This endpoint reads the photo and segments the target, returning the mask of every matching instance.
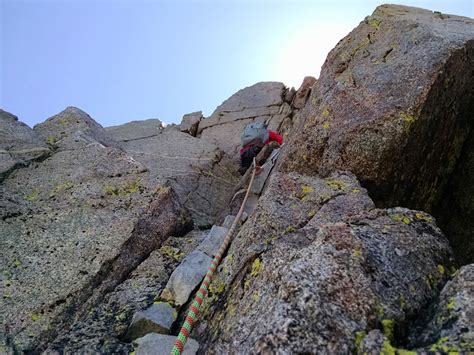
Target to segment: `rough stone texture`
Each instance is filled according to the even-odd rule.
[[[131,140],[149,138],[153,137],[161,133],[164,128],[162,122],[158,119],[150,119],[144,120],[132,121],[122,125],[115,126],[105,127],[105,129],[109,135],[115,138],[116,140],[126,142]]]
[[[303,81],[300,87],[296,93],[294,98],[292,102],[292,106],[297,109],[300,109],[304,107],[309,96],[311,91],[312,86],[316,83],[316,78],[310,76],[306,76]]]
[[[44,158],[51,152],[46,144],[32,129],[22,122],[19,122],[17,117],[7,112],[0,109],[0,182],[12,171],[18,167],[25,166],[32,161]]]
[[[178,306],[185,304],[193,291],[200,283],[205,275],[209,267],[212,260],[211,258],[201,251],[197,250],[187,256],[177,268],[173,272],[165,288],[161,294],[161,298],[171,302]]]
[[[125,337],[127,340],[132,341],[149,333],[169,334],[171,327],[177,316],[177,313],[175,309],[167,303],[163,302],[159,302],[152,305],[146,309],[135,313],[129,328]]]
[[[222,153],[215,145],[207,141],[195,138],[176,129],[170,129],[166,128],[151,136],[145,130],[142,135],[140,131],[136,131],[136,136],[125,141],[121,141],[124,150],[148,169],[150,179],[172,186],[177,193],[181,201],[191,213],[196,226],[209,226],[215,223],[218,214],[227,204],[232,194],[232,189],[236,182],[237,166],[223,158]],[[118,140],[124,135],[123,130],[119,126],[108,132]],[[119,132],[120,136],[115,136],[115,132]]]
[[[210,257],[213,258],[217,253],[228,232],[228,228],[223,227],[214,225],[209,232],[207,236],[201,244],[199,245],[198,249],[206,254]]]
[[[100,302],[103,297],[125,279],[136,266],[171,235],[182,235],[189,227],[191,221],[171,188],[163,187],[147,178],[146,169],[121,150],[103,145],[105,141],[114,141],[103,137],[104,131],[86,115],[79,111],[68,109],[39,127],[38,131],[62,137],[57,143],[58,149],[48,158],[12,172],[0,185],[0,270],[1,276],[0,297],[1,344],[13,351],[40,351],[58,335]],[[75,141],[75,137],[87,137],[88,143]],[[59,134],[51,127],[66,127]],[[98,136],[102,141],[89,141]]]
[[[285,87],[282,83],[272,82],[262,82],[246,88],[239,91],[228,99],[214,111],[214,113],[208,118],[203,119],[199,124],[198,132],[202,139],[210,141],[216,145],[234,160],[238,160],[239,156],[238,152],[240,147],[240,136],[243,129],[248,123],[255,122],[264,122],[268,123],[270,128],[277,130],[285,118],[291,116],[292,112],[288,104],[283,101],[283,97],[285,92]]]
[[[465,352],[470,351],[474,351],[474,264],[470,264],[462,267],[456,274],[453,279],[447,283],[440,294],[439,299],[429,314],[430,318],[428,323],[420,324],[418,331],[411,335],[411,347],[419,349],[416,351],[439,351],[445,353],[457,351]]]
[[[187,114],[183,116],[182,121],[180,125],[180,129],[182,132],[190,134],[190,135],[195,137],[197,133],[199,122],[204,118],[201,110],[193,113]]]
[[[191,231],[183,237],[172,237],[166,240],[159,249],[152,252],[150,256],[133,271],[130,276],[113,291],[105,296],[100,305],[94,308],[79,321],[75,322],[69,331],[64,332],[49,345],[48,351],[54,352],[77,353],[122,353],[127,354],[132,351],[131,344],[124,342],[129,325],[135,312],[151,306],[165,287],[170,275],[186,255],[193,251],[206,235],[206,231]]]
[[[47,143],[59,150],[67,150],[83,148],[91,144],[99,144],[108,147],[120,147],[118,143],[107,134],[104,128],[95,121],[85,112],[75,107],[68,107],[58,114],[35,126],[34,131],[38,133]]]
[[[287,90],[284,97],[284,101],[289,104],[291,104],[295,96],[296,92],[295,88],[293,86],[291,89]]]
[[[223,264],[222,271],[211,285],[210,299],[214,299],[213,303],[204,307],[205,321],[197,326],[194,336],[198,337],[205,353],[225,353],[238,349],[238,353],[348,353],[355,350],[355,337],[358,332],[381,328],[382,320],[391,320],[395,327],[401,326],[437,294],[437,287],[445,281],[447,275],[439,271],[439,265],[450,265],[450,249],[446,239],[428,214],[399,208],[385,210],[375,209],[373,203],[351,174],[339,173],[326,180],[290,174],[274,173],[257,207],[234,241]]]
[[[227,215],[224,220],[222,224],[223,227],[229,229],[230,229],[234,221],[236,216],[234,215]]]
[[[159,334],[152,333],[147,335],[144,337],[136,340],[135,342],[137,345],[135,352],[136,355],[169,355],[174,345],[176,338],[175,336],[170,336]],[[196,354],[199,349],[199,343],[195,340],[189,337],[182,353],[184,355],[192,355]]]
[[[465,162],[459,160],[463,144],[472,128],[472,113],[474,109],[474,19],[435,13],[426,10],[396,5],[381,5],[330,52],[304,109],[302,122],[292,141],[287,146],[281,169],[310,175],[317,174],[325,176],[338,169],[351,170],[368,190],[379,206],[402,205],[430,212],[437,202],[456,165],[464,166]],[[473,245],[471,238],[463,243]]]

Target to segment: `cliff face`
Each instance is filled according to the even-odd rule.
[[[274,167],[266,165],[253,190],[246,222],[242,225],[212,283],[202,319],[191,336],[200,342],[190,344],[203,353],[307,353],[394,352],[399,348],[421,351],[474,351],[472,264],[455,271],[456,265],[472,262],[474,207],[472,203],[473,159],[472,117],[474,97],[474,20],[395,5],[382,5],[347,36],[329,54],[318,81],[308,76],[298,91],[274,82],[260,83],[238,91],[205,119],[199,111],[185,116],[181,124],[164,127],[159,120],[134,121],[120,126],[103,128],[83,111],[71,107],[31,129],[7,112],[0,110],[0,353],[95,353],[149,353],[165,347],[163,339],[135,338],[153,332],[175,334],[204,271],[230,224],[222,218],[233,211],[239,198],[238,152],[240,132],[249,122],[265,122],[283,134],[286,142]]]
[[[458,255],[465,262],[473,262],[474,246],[467,236],[474,226],[468,222],[457,224],[454,220],[472,220],[473,205],[459,196],[469,192],[473,175],[471,160],[472,145],[470,137],[473,125],[472,114],[474,110],[474,62],[473,19],[453,16],[402,6],[383,5],[379,7],[333,49],[328,56],[302,115],[302,123],[285,152],[286,157],[281,160],[282,170],[326,176],[333,171],[340,169],[352,171],[367,189],[378,206],[385,207],[401,205],[434,213],[451,232],[449,236]],[[453,209],[439,208],[447,198]]]

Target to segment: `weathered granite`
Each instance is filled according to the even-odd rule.
[[[214,224],[219,213],[231,197],[233,187],[237,181],[236,174],[237,166],[227,160],[217,146],[207,141],[193,137],[176,129],[164,129],[158,134],[150,136],[147,132],[143,132],[144,136],[140,133],[135,139],[120,142],[127,153],[146,167],[150,173],[149,178],[153,181],[157,180],[164,184],[172,186],[182,202],[190,211],[196,226],[206,227]],[[114,137],[118,139],[123,135],[115,136],[115,132],[119,132],[119,126],[114,130],[109,132]]]
[[[443,199],[443,194],[456,166],[460,169],[469,169],[466,152],[461,155],[464,143],[473,127],[472,114],[474,108],[474,19],[398,5],[381,5],[338,44],[329,54],[304,109],[302,122],[285,150],[281,170],[288,172],[293,171],[309,175],[319,174],[325,176],[338,169],[352,171],[369,190],[378,206],[392,206],[401,205],[434,213],[438,219],[443,219],[436,211],[436,207]],[[459,250],[466,248],[474,250],[472,236],[455,241]],[[449,221],[458,211],[444,207],[441,212]],[[461,191],[471,182],[464,181],[461,185],[453,184]],[[462,219],[467,219],[473,212],[464,212]],[[472,262],[472,256],[462,262]],[[469,211],[473,210],[473,205],[469,203]],[[450,195],[457,192],[451,189]]]
[[[46,143],[29,127],[25,124],[19,121],[17,117],[5,111],[0,109],[0,182],[12,171],[16,168],[26,166],[29,162],[47,157],[50,151]]]
[[[178,306],[185,304],[194,290],[200,283],[204,277],[211,263],[212,259],[203,252],[198,250],[196,250],[187,256],[182,262],[174,271],[160,297],[164,300],[172,303]]]
[[[207,236],[203,241],[198,247],[197,249],[203,252],[212,258],[216,255],[218,251],[228,232],[228,228],[223,227],[215,225],[213,225]]]
[[[209,353],[225,353],[238,346],[240,353],[304,352],[308,353],[329,352],[347,353],[356,350],[355,339],[357,333],[378,328],[384,320],[390,320],[395,327],[411,318],[436,296],[438,287],[447,279],[447,274],[439,272],[439,264],[448,268],[451,262],[451,253],[447,240],[435,225],[433,218],[425,213],[401,208],[382,210],[376,208],[366,192],[350,173],[337,173],[326,180],[294,174],[274,173],[255,210],[234,241],[223,263],[222,271],[213,281],[209,298],[214,300],[213,304],[205,303],[203,320],[193,335],[200,339],[203,351]]]
[[[175,336],[167,336],[167,335],[151,333],[142,338],[136,340],[135,342],[137,346],[135,350],[135,355],[169,355],[174,345],[176,338]],[[199,343],[195,340],[189,337],[182,353],[184,355],[192,355],[196,354],[199,349]]]
[[[126,340],[131,341],[144,336],[149,333],[169,334],[171,327],[177,316],[176,310],[170,304],[163,302],[157,302],[146,309],[135,313],[133,317],[125,338]]]
[[[194,112],[183,116],[180,126],[180,129],[182,132],[190,134],[192,136],[196,136],[198,129],[198,127],[200,122],[204,117],[201,110],[197,112]]]

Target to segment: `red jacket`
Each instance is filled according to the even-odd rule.
[[[269,136],[268,140],[264,143],[266,145],[270,143],[271,141],[275,141],[280,145],[282,145],[283,141],[283,137],[276,132],[274,131],[268,130]],[[246,151],[251,147],[254,145],[252,144],[251,144],[244,147],[240,150],[240,154],[242,154]]]

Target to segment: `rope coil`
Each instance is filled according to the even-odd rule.
[[[170,355],[180,355],[183,351],[188,338],[198,317],[201,305],[208,292],[210,283],[225,252],[231,243],[233,235],[242,216],[245,206],[248,197],[256,174],[257,168],[256,159],[254,158],[252,163],[253,169],[252,175],[244,199],[236,217],[235,218],[233,223],[213,260],[197,293],[188,311],[187,315],[178,335]]]

